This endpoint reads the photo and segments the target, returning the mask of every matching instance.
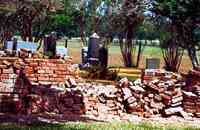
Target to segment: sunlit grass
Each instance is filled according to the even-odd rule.
[[[198,130],[198,128],[183,126],[182,127],[178,126],[169,125],[165,126],[166,125],[162,126],[152,125],[148,123],[144,123],[136,125],[132,123],[94,123],[83,123],[77,122],[79,123],[71,123],[52,125],[54,124],[40,124],[28,126],[17,125],[9,124],[0,125],[0,129],[3,130]]]

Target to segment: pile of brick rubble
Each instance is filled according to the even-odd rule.
[[[192,79],[192,82],[188,81],[190,84],[186,81],[179,75],[164,71],[154,73],[152,77],[146,76],[143,80],[139,79],[133,82],[129,80],[125,77],[115,84],[108,85],[96,83],[87,83],[76,75],[76,69],[73,67],[71,58],[67,60],[55,59],[44,59],[22,58],[5,58],[0,61],[0,99],[1,97],[0,108],[0,112],[10,112],[26,114],[38,114],[45,113],[69,115],[87,115],[95,118],[104,120],[117,119],[125,119],[128,112],[129,113],[147,118],[153,115],[167,116],[174,115],[180,115],[184,117],[193,116],[198,116],[200,111],[198,107],[200,103],[199,94],[199,77],[200,73],[198,68],[191,71],[188,77]],[[149,75],[149,73],[145,75]]]

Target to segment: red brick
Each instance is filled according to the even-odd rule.
[[[67,77],[64,75],[59,75],[55,78],[60,78],[65,79]]]
[[[1,81],[4,80],[9,79],[9,74],[1,74],[0,77]]]
[[[9,66],[11,65],[11,63],[5,60],[3,62],[4,65]]]
[[[50,69],[49,70],[45,70],[46,72],[46,73],[50,74],[54,74],[54,70]]]
[[[37,67],[38,65],[38,63],[36,62],[31,62],[29,65],[32,67]]]
[[[66,80],[63,78],[55,78],[55,81],[58,82],[64,82]]]
[[[70,106],[72,106],[74,104],[74,100],[71,98],[65,98],[64,101],[65,105]]]
[[[34,74],[26,74],[27,77],[32,78],[37,76]]]
[[[163,99],[164,104],[166,105],[170,105],[171,103],[171,97],[167,95],[163,94],[160,94],[160,95]]]
[[[43,62],[40,62],[39,65],[41,67],[47,66],[47,63]]]
[[[67,71],[67,69],[65,68],[59,68],[55,69],[55,71]]]
[[[40,62],[44,59],[37,58],[34,58],[33,61],[36,62]]]
[[[196,110],[192,109],[183,109],[188,113],[196,113]]]
[[[41,69],[36,72],[39,74],[45,74],[47,72],[45,70]]]
[[[33,63],[34,61],[34,59],[32,58],[26,58],[25,61],[27,63]]]
[[[57,67],[51,67],[51,69],[55,71],[56,69],[57,71]]]
[[[42,75],[38,76],[38,80],[41,81],[49,81],[49,76],[40,76]]]
[[[82,107],[82,104],[74,104],[72,107],[74,111],[81,111]]]
[[[40,77],[50,77],[50,75],[48,74],[38,74],[35,76]]]
[[[0,65],[0,68],[5,69],[7,68],[7,65]]]
[[[37,81],[39,80],[35,77],[29,77],[28,79],[31,81]]]
[[[66,71],[56,70],[55,70],[55,73],[59,75],[67,75],[69,73],[65,70]]]
[[[48,79],[53,82],[57,80],[56,79],[51,77]]]
[[[33,68],[35,69],[33,70],[40,70],[42,68],[38,66]]]
[[[26,73],[30,74],[34,73],[33,67],[27,66],[25,66],[24,71]]]
[[[57,64],[57,70],[67,70],[67,66],[64,64]]]
[[[200,108],[198,106],[196,109],[197,114],[198,113],[200,112]]]
[[[55,78],[59,77],[58,76],[57,74],[53,74],[51,75],[50,76],[50,77]]]
[[[10,69],[3,69],[3,73],[6,74],[10,74],[14,73],[14,72],[13,68],[8,68]]]
[[[49,59],[49,63],[57,63],[57,59]]]
[[[56,64],[54,63],[47,63],[46,65],[49,67],[56,67]]]
[[[43,67],[42,65],[40,69],[43,70],[49,70],[51,68],[46,66],[48,65],[43,65]]]
[[[49,59],[39,59],[37,60],[41,62],[39,63],[44,63],[45,61],[45,63],[49,62]]]
[[[23,72],[26,74],[34,74],[34,71],[32,70],[28,70]]]

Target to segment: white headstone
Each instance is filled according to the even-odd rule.
[[[56,54],[62,56],[68,56],[68,49],[64,47],[56,47]]]
[[[19,51],[21,49],[27,49],[33,52],[36,52],[37,50],[38,45],[36,43],[23,41],[18,41],[17,44],[17,50]],[[7,41],[6,48],[7,49],[12,50],[13,45],[13,41]]]

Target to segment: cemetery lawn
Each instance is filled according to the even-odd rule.
[[[161,67],[165,66],[164,65],[164,61],[162,57],[162,53],[161,49],[157,47],[152,47],[149,46],[145,47],[142,55],[140,63],[139,68],[145,68],[146,58],[159,58],[161,61]],[[123,59],[121,54],[120,47],[118,46],[110,46],[109,49],[109,59],[108,63],[110,67],[124,67]],[[68,42],[69,54],[69,55],[73,57],[73,61],[78,64],[81,63],[81,42],[75,41],[76,40],[71,40]],[[186,73],[191,69],[192,65],[186,51],[183,57],[180,69],[180,72]],[[59,43],[60,45],[64,45],[62,44],[65,42],[61,41]]]
[[[39,130],[198,130],[200,129],[189,126],[183,126],[165,125],[162,126],[156,125],[146,123],[135,125],[131,123],[82,123],[78,122],[76,123],[71,123],[52,125],[54,124],[42,124],[25,126],[21,125],[1,124],[0,127],[1,130]]]

